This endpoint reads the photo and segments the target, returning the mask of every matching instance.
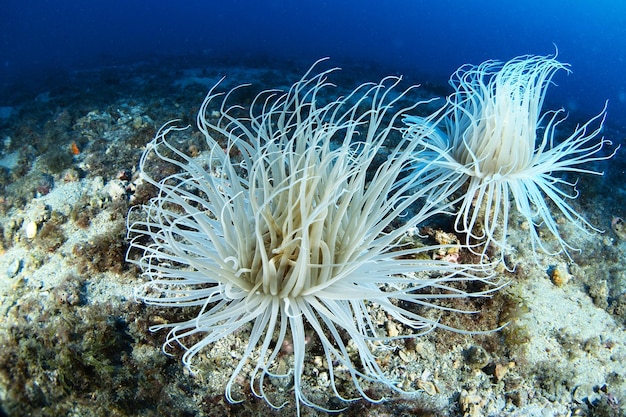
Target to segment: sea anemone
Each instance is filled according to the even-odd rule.
[[[432,247],[417,245],[408,236],[419,224],[447,205],[423,198],[434,191],[411,166],[417,142],[402,139],[397,122],[402,114],[425,102],[399,107],[409,90],[394,92],[401,79],[389,77],[376,84],[363,84],[345,97],[329,102],[323,95],[330,85],[326,80],[330,70],[313,75],[313,67],[286,92],[266,91],[257,95],[248,108],[229,104],[241,89],[235,88],[222,97],[220,105],[210,110],[220,95],[213,86],[200,109],[196,123],[205,137],[208,151],[195,157],[188,156],[170,137],[182,131],[169,122],[147,146],[139,164],[143,179],[158,188],[158,196],[129,213],[129,261],[139,266],[149,280],[137,289],[136,297],[148,304],[167,307],[197,307],[197,317],[185,321],[155,325],[151,330],[170,329],[163,350],[175,342],[184,347],[183,363],[192,370],[192,360],[201,350],[236,332],[247,335],[247,343],[224,389],[228,401],[235,402],[233,390],[247,375],[253,393],[275,407],[267,390],[269,379],[289,380],[299,414],[301,404],[326,410],[333,407],[316,404],[307,397],[303,385],[305,362],[305,343],[311,337],[324,358],[331,391],[344,402],[354,400],[338,382],[338,374],[345,374],[362,398],[379,402],[362,387],[363,382],[379,382],[402,392],[377,362],[376,352],[395,338],[415,336],[436,328],[452,329],[422,311],[467,311],[436,304],[436,300],[486,295],[497,288],[488,278],[483,278],[470,266],[428,259]],[[379,327],[373,311],[398,321],[414,334],[389,337]],[[457,285],[459,281],[483,281],[482,289],[469,293]],[[151,166],[160,166],[162,179],[150,176]],[[276,364],[286,360],[286,369]],[[396,146],[385,146],[394,139]]]
[[[558,127],[565,120],[562,109],[540,114],[547,87],[556,71],[569,68],[550,56],[521,56],[503,64],[497,61],[487,61],[478,66],[461,66],[449,81],[456,91],[448,98],[448,113],[426,138],[423,134],[425,120],[411,115],[403,120],[409,125],[407,136],[413,136],[423,146],[416,160],[428,165],[429,174],[439,186],[432,197],[435,201],[447,194],[455,194],[455,230],[466,236],[466,243],[476,252],[484,256],[490,246],[498,249],[503,261],[508,233],[512,197],[517,211],[528,225],[533,253],[540,249],[549,255],[576,249],[563,238],[559,224],[552,215],[551,206],[579,229],[589,233],[598,230],[580,215],[568,202],[578,196],[575,184],[566,178],[567,173],[603,174],[584,164],[612,157],[599,152],[611,142],[603,137],[596,141],[602,130],[606,109],[582,125],[578,125],[570,136],[560,141],[556,139]],[[540,237],[539,228],[543,228],[559,242],[556,248],[549,248]]]

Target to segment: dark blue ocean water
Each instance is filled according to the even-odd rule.
[[[145,1],[131,0],[87,1],[3,0],[0,11],[0,106],[9,104],[17,87],[43,91],[68,71],[102,66],[121,65],[149,58],[191,56],[234,63],[291,58],[313,61],[328,55],[348,71],[352,62],[377,64],[391,72],[405,74],[415,83],[444,83],[455,69],[465,63],[479,63],[488,59],[506,60],[521,54],[552,54],[558,46],[559,59],[572,65],[572,75],[558,74],[555,80],[559,86],[550,89],[547,105],[590,114],[599,113],[605,100],[609,100],[609,121],[620,128],[626,126],[626,0],[573,1],[569,0],[481,1],[360,0],[316,1],[275,0],[271,1],[236,0],[224,1]]]

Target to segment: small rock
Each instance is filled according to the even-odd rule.
[[[407,349],[400,349],[398,353],[401,359],[405,362],[411,362],[415,361],[416,357],[416,355],[415,351],[405,350]]]
[[[141,129],[144,125],[143,119],[140,116],[136,116],[133,120],[132,125],[133,129],[137,130]]]
[[[607,281],[603,279],[593,281],[589,286],[588,292],[596,306],[603,309],[607,309],[609,305],[609,289]]]
[[[587,401],[591,401],[594,395],[594,391],[591,384],[583,384],[576,387],[571,395],[576,403],[581,404]]]
[[[126,192],[125,186],[122,181],[118,180],[111,180],[105,188],[108,195],[112,201],[120,201],[125,198]]]
[[[331,383],[327,372],[321,372],[318,377],[318,385],[324,387],[329,387]]]
[[[37,223],[33,221],[31,221],[25,225],[25,234],[28,239],[33,239],[37,236],[38,227]]]
[[[561,268],[555,267],[549,271],[549,273],[551,280],[555,286],[560,287],[564,286],[568,283],[570,279],[570,275],[565,271],[564,272]]]
[[[485,367],[491,360],[490,356],[485,349],[479,346],[472,346],[465,352],[466,356],[466,361],[469,366],[474,369],[479,369]]]
[[[438,391],[435,385],[431,382],[430,381],[418,380],[417,384],[418,388],[424,390],[428,395],[432,396],[436,395]]]
[[[459,404],[464,416],[477,417],[482,415],[482,408],[485,402],[482,397],[478,395],[475,390],[468,391],[463,389],[459,397]]]
[[[12,278],[16,276],[19,272],[21,268],[22,263],[20,259],[14,259],[9,265],[7,269],[6,273],[9,278]]]
[[[497,381],[501,381],[508,372],[511,369],[515,366],[515,362],[510,362],[507,364],[502,364],[500,363],[496,364],[494,371],[494,377],[495,375]]]
[[[623,240],[626,240],[626,222],[621,218],[617,217],[613,217],[612,221],[611,222],[611,227],[613,231],[617,237]]]
[[[47,174],[42,174],[37,181],[36,190],[38,196],[43,196],[49,194],[54,187],[54,179],[51,175]]]
[[[399,334],[400,333],[396,323],[395,323],[391,321],[387,321],[386,325],[387,329],[387,333],[389,337],[394,338],[392,337],[397,337]]]

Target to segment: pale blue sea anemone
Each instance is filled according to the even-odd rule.
[[[496,61],[488,61],[478,66],[462,66],[449,81],[456,91],[448,98],[448,114],[427,138],[423,134],[425,120],[419,117],[407,117],[403,120],[409,125],[408,137],[414,136],[422,148],[416,159],[429,165],[429,174],[438,185],[432,199],[437,200],[450,193],[457,195],[454,214],[456,231],[465,235],[467,245],[482,243],[475,251],[484,255],[490,246],[498,248],[502,257],[505,253],[512,199],[516,210],[527,223],[533,252],[539,249],[549,254],[574,249],[562,236],[561,228],[552,213],[551,206],[569,222],[584,231],[598,230],[573,209],[568,200],[576,199],[578,194],[574,184],[565,177],[566,173],[603,174],[584,164],[612,157],[599,153],[610,141],[603,138],[596,140],[601,133],[605,115],[605,110],[587,122],[576,127],[569,137],[561,141],[556,139],[560,123],[564,120],[563,109],[540,114],[546,91],[556,70],[568,68],[553,57],[521,56],[503,64]],[[559,242],[556,248],[550,247],[540,237],[539,228],[543,228]]]
[[[247,109],[229,103],[239,90],[228,92],[218,107],[212,107],[220,95],[212,88],[199,111],[198,124],[210,151],[195,157],[188,156],[169,137],[182,130],[167,123],[147,147],[139,165],[144,179],[158,188],[158,196],[129,214],[130,254],[140,250],[140,257],[127,257],[141,268],[148,281],[138,288],[136,296],[148,304],[167,307],[197,307],[197,316],[190,320],[154,326],[152,330],[170,329],[164,349],[175,341],[186,349],[182,362],[191,369],[194,357],[209,346],[237,331],[247,333],[247,342],[225,387],[227,400],[234,402],[234,389],[246,375],[253,393],[273,405],[267,388],[273,378],[289,379],[299,412],[300,404],[326,409],[332,405],[308,398],[303,382],[306,367],[316,367],[305,355],[305,340],[312,337],[325,358],[324,368],[316,371],[327,373],[331,395],[346,401],[354,400],[337,376],[342,373],[362,397],[378,402],[364,391],[363,382],[379,382],[401,391],[377,361],[377,353],[390,339],[416,336],[437,327],[451,329],[438,321],[437,315],[425,317],[421,309],[461,310],[437,305],[437,300],[485,295],[496,289],[488,279],[477,278],[469,266],[427,259],[432,247],[416,245],[408,236],[416,226],[447,205],[423,198],[435,192],[433,184],[424,183],[418,174],[409,172],[418,142],[403,139],[396,124],[401,115],[419,105],[399,106],[408,90],[396,94],[397,78],[387,78],[378,84],[362,84],[346,97],[327,102],[327,71],[312,76],[312,69],[286,93],[270,91],[259,94]],[[375,312],[406,326],[409,335],[391,337],[378,326]],[[480,292],[469,293],[455,286],[458,281],[484,281]],[[158,181],[149,175],[152,165],[170,165],[169,175]],[[286,360],[287,370],[277,367],[278,357]],[[397,145],[386,148],[392,135]],[[281,351],[286,340],[292,347]],[[423,135],[430,130],[425,123]],[[420,135],[414,128],[413,138]]]

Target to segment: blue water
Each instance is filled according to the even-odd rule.
[[[115,0],[96,2],[83,1],[4,0],[0,13],[0,106],[9,103],[17,85],[45,91],[58,75],[77,69],[126,64],[149,58],[190,56],[244,63],[260,59],[295,58],[312,61],[328,55],[348,70],[351,62],[375,63],[394,73],[406,74],[413,82],[444,83],[455,69],[465,63],[479,63],[487,59],[507,60],[521,54],[552,54],[558,46],[559,59],[572,65],[572,75],[558,74],[548,96],[548,105],[591,114],[599,113],[605,100],[609,100],[609,121],[620,128],[626,126],[626,1],[616,0],[575,1],[567,0],[486,1],[352,0],[329,1],[257,0],[204,1],[198,0],[176,1]]]

